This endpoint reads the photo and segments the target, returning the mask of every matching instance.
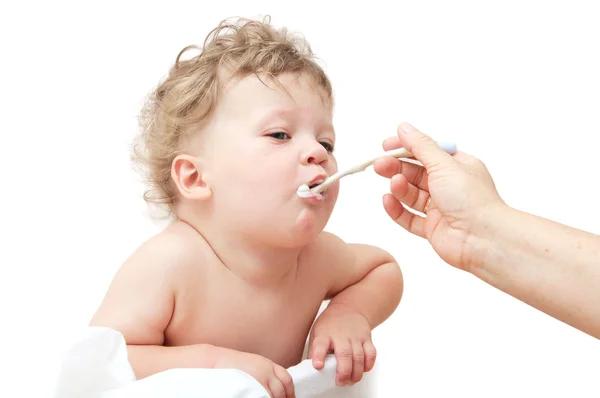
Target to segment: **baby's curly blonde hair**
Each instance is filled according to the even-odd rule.
[[[210,117],[219,99],[220,92],[225,82],[220,81],[224,75],[233,78],[262,73],[275,77],[280,74],[288,72],[308,74],[324,92],[328,99],[332,101],[332,88],[328,77],[318,64],[309,44],[301,36],[289,34],[286,29],[276,29],[271,26],[269,16],[260,21],[241,18],[223,21],[207,35],[203,47],[191,46],[185,47],[178,55],[165,80],[160,83],[147,99],[140,116],[141,131],[133,146],[133,160],[149,186],[144,195],[146,203],[157,205],[167,212],[167,216],[175,216],[176,189],[171,178],[171,166],[174,159],[182,150],[183,142],[205,121]],[[182,61],[182,55],[191,49],[199,49],[201,54]]]

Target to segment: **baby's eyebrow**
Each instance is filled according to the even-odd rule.
[[[267,126],[267,125],[276,121],[286,121],[293,120],[300,117],[301,110],[294,108],[274,108],[261,115],[258,119],[258,126],[263,127]],[[335,137],[336,134],[332,122],[328,120],[324,120],[315,120],[316,124],[321,132],[325,132],[330,133]]]
[[[258,120],[258,126],[264,126],[276,120],[284,119],[289,116],[287,115],[295,110],[292,109],[280,108],[276,108],[270,110],[266,113],[261,116]]]
[[[323,129],[328,132],[331,132],[335,137],[336,133],[335,129],[332,123],[328,122],[327,122],[322,125],[322,129]]]

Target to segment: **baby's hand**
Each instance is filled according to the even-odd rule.
[[[259,355],[234,350],[224,349],[215,362],[214,368],[231,368],[240,370],[252,376],[261,384],[262,384],[273,398],[295,398],[294,386],[292,378],[286,369]]]
[[[309,344],[308,357],[312,359],[313,366],[317,369],[323,368],[326,354],[330,351],[334,352],[337,364],[336,384],[339,386],[352,385],[361,380],[363,373],[371,370],[374,366],[376,355],[376,350],[371,340],[371,328],[366,318],[355,310],[342,304],[330,303],[328,307],[315,322]]]

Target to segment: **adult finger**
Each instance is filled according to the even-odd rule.
[[[405,148],[413,154],[417,160],[421,162],[429,172],[433,169],[449,167],[453,161],[452,156],[441,148],[431,137],[421,132],[411,125],[407,123],[401,123],[397,132],[398,138],[401,146]]]
[[[392,136],[385,139],[382,144],[383,150],[386,151],[401,148],[402,146],[400,139],[396,136]]]
[[[408,210],[391,194],[386,194],[383,198],[383,206],[390,218],[407,231],[423,238],[425,238],[425,220],[423,217],[413,214]]]
[[[430,195],[427,191],[420,189],[409,183],[404,175],[399,174],[392,177],[390,183],[390,190],[393,196],[405,205],[417,211],[424,212],[424,208]]]
[[[421,189],[428,190],[428,176],[424,167],[423,166],[408,162],[399,160],[392,157],[381,157],[383,158],[376,159],[373,165],[375,172],[385,178],[391,178],[395,175],[400,174],[404,175],[409,182]]]

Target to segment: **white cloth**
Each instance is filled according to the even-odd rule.
[[[121,333],[108,328],[91,327],[86,329],[85,334],[68,349],[63,359],[53,394],[54,398],[130,398],[134,397],[155,398],[161,397],[176,398],[269,398],[269,394],[255,379],[242,371],[231,369],[172,369],[136,381],[134,373],[127,359],[126,343]],[[336,367],[335,356],[327,356],[324,369],[315,370],[310,360],[305,360],[288,370],[293,379],[297,398],[346,398],[373,397],[370,384],[371,372],[364,375],[363,380],[353,386],[339,387],[335,386],[335,375]]]

